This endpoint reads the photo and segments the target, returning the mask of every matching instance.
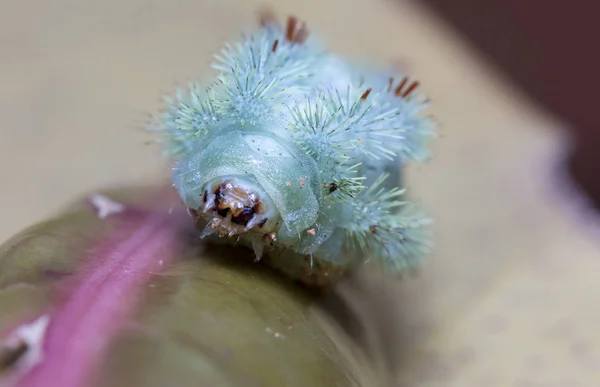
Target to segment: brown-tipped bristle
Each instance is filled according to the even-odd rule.
[[[372,90],[372,88],[368,88],[362,95],[361,97],[361,101],[362,99],[363,101],[367,99],[370,94]]]
[[[402,98],[406,98],[407,97],[419,86],[419,82],[417,81],[416,81],[412,83],[404,93],[402,96]]]
[[[293,42],[294,40],[294,36],[298,22],[297,18],[293,16],[289,16],[288,18],[286,30],[286,38],[288,41]]]
[[[276,52],[278,45],[279,41],[280,40],[276,39],[273,44],[272,47],[271,51],[274,53]]]
[[[400,83],[395,90],[395,95],[397,96],[401,96],[402,90],[406,84],[408,80],[408,77],[404,77]]]

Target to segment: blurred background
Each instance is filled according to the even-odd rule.
[[[582,37],[593,37],[591,13],[575,6],[571,24],[561,9],[536,1],[477,1],[339,0],[271,1],[211,0],[43,1],[2,3],[0,17],[0,168],[2,211],[0,241],[48,216],[81,195],[106,186],[167,181],[169,170],[157,147],[148,143],[150,136],[141,129],[160,106],[161,96],[188,81],[210,77],[210,57],[224,42],[257,25],[257,10],[267,4],[282,17],[294,13],[341,54],[380,63],[399,59],[433,99],[431,111],[440,125],[431,163],[410,167],[407,184],[411,193],[435,219],[436,252],[416,277],[402,281],[396,289],[403,320],[397,328],[402,346],[398,360],[399,382],[404,386],[600,386],[600,284],[600,247],[593,206],[598,140],[593,131],[595,92],[593,45],[587,46]],[[583,196],[566,174],[574,170],[579,182],[592,196]],[[578,156],[567,159],[575,144],[581,144]]]

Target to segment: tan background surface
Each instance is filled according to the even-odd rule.
[[[401,381],[407,386],[600,386],[600,284],[600,247],[588,222],[583,222],[550,182],[548,164],[560,148],[559,125],[536,111],[477,62],[463,45],[430,17],[400,1],[368,0],[280,0],[272,3],[279,14],[295,13],[340,52],[377,61],[405,57],[435,103],[432,110],[442,125],[432,164],[411,169],[410,188],[436,219],[436,253],[418,278],[402,283],[398,298],[406,312],[406,355],[401,364]],[[0,15],[0,169],[2,216],[0,223],[0,240],[48,215],[79,194],[105,185],[153,181],[169,173],[156,149],[144,143],[149,137],[139,130],[147,114],[156,111],[161,93],[170,91],[175,84],[206,75],[210,56],[220,43],[255,25],[256,1],[182,0],[166,2],[139,0],[94,2],[58,0],[3,3]]]

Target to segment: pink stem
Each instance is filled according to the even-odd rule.
[[[80,269],[75,286],[68,288],[69,292],[64,300],[50,315],[51,320],[46,333],[43,350],[43,360],[21,380],[19,386],[69,387],[90,386],[99,362],[103,357],[110,342],[127,322],[131,313],[136,307],[147,281],[173,258],[177,231],[175,223],[165,215],[153,214],[140,215],[127,211],[117,216],[125,221],[88,257],[85,266]]]

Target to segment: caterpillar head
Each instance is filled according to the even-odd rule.
[[[270,198],[258,184],[248,178],[240,177],[217,178],[206,184],[203,190],[201,213],[195,209],[190,209],[193,215],[198,219],[205,219],[208,223],[201,236],[205,236],[215,233],[221,236],[231,236],[248,232],[267,234],[275,231],[280,223],[280,215]]]
[[[296,145],[275,135],[272,128],[258,128],[254,131],[247,128],[243,131],[236,125],[226,127],[222,134],[211,138],[204,137],[195,151],[179,161],[174,171],[173,180],[185,204],[196,219],[198,226],[206,225],[201,236],[213,234],[231,237],[235,235],[259,233],[261,237],[269,236],[270,241],[276,238],[281,242],[290,241],[316,221],[318,209],[318,202],[320,191],[317,168],[314,162],[306,157],[301,157]]]

